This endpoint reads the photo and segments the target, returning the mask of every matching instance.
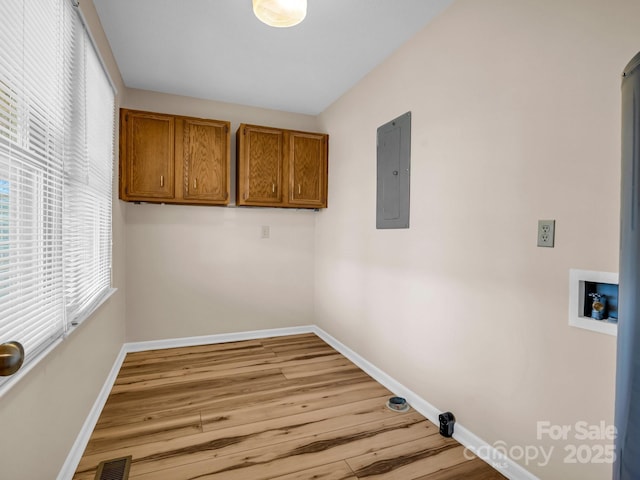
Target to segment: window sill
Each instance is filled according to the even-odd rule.
[[[0,388],[0,399],[23,378],[44,359],[64,341],[74,334],[78,327],[86,321],[110,298],[117,292],[117,288],[110,288],[103,296],[96,300],[88,311],[78,322],[74,322],[74,325],[70,325],[68,329],[63,336],[56,340],[44,350],[36,357],[8,379]]]
[[[70,336],[87,320],[110,298],[117,292],[118,288],[110,288],[106,293],[94,301],[94,302],[88,310],[85,315],[76,320],[69,325],[67,330],[64,335],[64,338],[68,338]]]

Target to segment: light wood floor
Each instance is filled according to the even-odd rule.
[[[279,479],[284,480],[323,480],[396,479],[400,480],[501,479],[501,475],[479,459],[466,460],[460,443],[440,436],[437,427],[413,410],[406,413],[392,412],[384,405],[391,393],[316,336],[309,334],[250,341],[134,353],[128,354],[73,479],[93,480],[98,462],[132,454],[131,479],[176,480],[212,479],[241,480]]]

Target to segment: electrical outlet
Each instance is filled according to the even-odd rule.
[[[537,247],[554,247],[555,225],[555,220],[539,220],[538,224]]]
[[[264,239],[269,239],[270,237],[270,227],[268,226],[262,226],[261,229],[261,238]]]

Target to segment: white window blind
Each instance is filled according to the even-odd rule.
[[[74,62],[70,74],[73,99],[65,127],[68,148],[65,153],[64,172],[63,247],[65,303],[67,320],[74,322],[86,316],[95,302],[110,287],[111,269],[111,237],[112,173],[114,130],[114,104],[113,91],[91,42],[83,29],[78,16],[74,15],[75,27],[72,31],[83,35],[76,35]]]
[[[19,340],[25,348],[25,363],[31,362],[53,342],[62,337],[71,323],[81,321],[110,289],[111,245],[111,193],[114,120],[114,93],[78,14],[69,0],[0,0],[0,343]],[[0,377],[0,385],[8,379]]]

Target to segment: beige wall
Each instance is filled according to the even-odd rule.
[[[104,382],[123,343],[125,332],[124,212],[116,200],[113,207],[113,285],[119,290],[100,309],[0,399],[0,477],[15,480],[47,480],[56,478]],[[113,81],[120,92],[124,89],[121,78],[91,1],[82,0],[81,8]],[[117,162],[114,174],[117,179]]]
[[[127,337],[129,341],[138,341],[203,335],[313,324],[314,236],[316,211],[258,208],[238,208],[126,204],[127,280]],[[124,107],[225,120],[232,122],[232,164],[235,164],[235,133],[240,122],[286,128],[317,131],[317,121],[314,117],[131,89],[127,91]],[[261,226],[270,226],[271,239],[260,239]],[[232,184],[236,176],[232,168]],[[235,187],[230,198],[235,198]]]
[[[552,445],[536,439],[536,421],[545,419],[558,424],[613,422],[615,338],[567,327],[569,267],[617,272],[620,126],[619,89],[621,69],[640,47],[640,4],[635,0],[459,0],[318,118],[135,90],[125,90],[90,1],[80,4],[126,107],[230,120],[233,133],[241,122],[329,132],[331,136],[329,198],[330,208],[319,213],[289,210],[114,204],[114,284],[120,291],[71,337],[0,400],[0,426],[14,434],[10,443],[0,438],[1,476],[16,479],[55,478],[125,338],[132,341],[229,332],[315,323],[438,407],[455,412],[459,422],[489,442],[504,441],[507,446]],[[375,128],[410,109],[413,113],[411,229],[392,231],[375,231]],[[544,479],[609,478],[609,465],[564,465],[564,444],[558,442],[549,467],[526,466]],[[541,217],[557,219],[556,249],[535,248],[536,223]],[[271,226],[271,240],[260,240],[260,226]]]
[[[635,0],[459,0],[321,115],[321,125],[331,136],[329,195],[331,207],[316,218],[316,324],[441,409],[454,411],[459,422],[490,443],[505,441],[507,447],[553,445],[536,439],[536,422],[547,420],[555,424],[613,422],[615,337],[568,327],[568,269],[618,271],[620,153],[620,73],[640,47],[640,3]],[[375,196],[376,128],[410,109],[412,116],[411,228],[407,230],[375,230]],[[531,463],[526,467],[544,479],[610,479],[610,464],[567,465],[565,445],[580,444],[571,433],[567,442],[556,444],[550,465],[543,469]],[[537,219],[557,219],[555,249],[536,248]]]

